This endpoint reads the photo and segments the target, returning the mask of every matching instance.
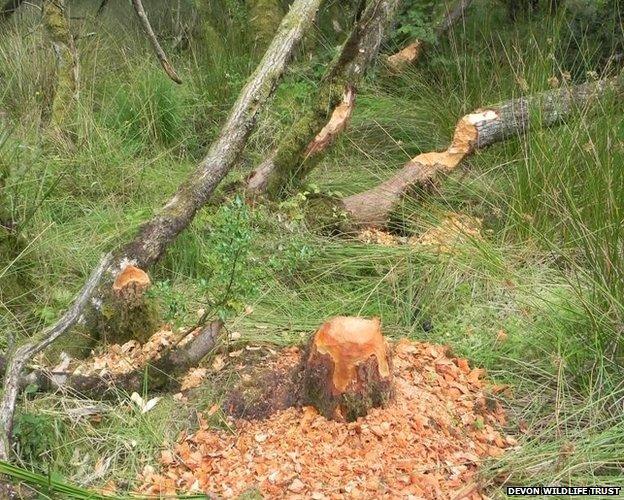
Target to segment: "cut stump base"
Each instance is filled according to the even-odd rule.
[[[303,386],[303,403],[314,407],[328,419],[352,421],[367,414],[371,408],[384,406],[392,396],[392,368],[386,342],[381,332],[379,319],[375,318],[371,320],[355,317],[336,317],[323,324],[311,339],[304,361]]]

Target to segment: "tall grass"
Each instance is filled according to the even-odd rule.
[[[288,204],[249,208],[254,237],[244,273],[254,281],[254,292],[236,297],[254,310],[229,319],[229,330],[241,333],[241,342],[289,345],[298,342],[331,314],[380,315],[388,335],[445,343],[488,371],[493,381],[511,386],[514,395],[501,398],[509,413],[509,431],[520,436],[520,446],[486,468],[481,480],[494,489],[505,483],[621,483],[624,430],[621,407],[622,332],[624,328],[624,195],[622,105],[617,96],[608,96],[590,109],[583,109],[562,126],[533,130],[475,155],[457,172],[441,180],[434,193],[405,200],[400,211],[404,231],[416,234],[438,223],[451,210],[483,218],[485,238],[466,242],[451,256],[409,246],[387,247],[320,236],[298,219],[300,214]],[[154,2],[149,13],[185,82],[180,88],[163,77],[127,6],[109,6],[101,20],[93,20],[90,3],[73,2],[81,59],[80,138],[76,148],[50,147],[45,140],[45,117],[50,95],[53,64],[32,5],[0,36],[0,64],[4,85],[0,92],[0,124],[11,131],[0,157],[11,173],[1,191],[19,221],[29,219],[23,230],[27,251],[0,263],[0,274],[32,278],[32,294],[2,295],[3,342],[18,329],[26,336],[53,319],[68,303],[100,253],[124,240],[166,199],[204,151],[257,58],[245,33],[232,28],[242,21],[227,0],[212,1],[214,25],[189,27],[189,44],[175,41],[186,20],[192,19],[193,6],[184,2],[176,14]],[[446,147],[458,117],[478,107],[549,88],[549,79],[582,81],[603,56],[590,39],[570,37],[568,17],[532,16],[509,26],[502,8],[492,8],[490,2],[476,2],[470,16],[413,69],[396,78],[378,72],[362,87],[351,126],[309,181],[320,189],[347,194],[373,186],[417,153]],[[76,395],[23,396],[22,410],[50,420],[55,444],[20,465],[40,471],[49,470],[88,487],[112,479],[131,482],[146,464],[155,465],[159,446],[186,425],[185,415],[213,403],[220,391],[183,407],[167,398],[160,410],[145,416],[134,415],[123,391],[104,408],[101,421],[74,420],[70,410],[87,404]],[[225,215],[210,205],[181,237],[153,273],[166,307],[179,306],[176,322],[192,321],[203,299],[199,294],[212,273],[213,252],[229,244],[220,229]],[[337,42],[325,25],[315,33],[319,53],[311,63],[301,56],[258,125],[234,179],[245,174],[292,121],[314,87]],[[100,458],[112,465],[100,479],[90,477]]]

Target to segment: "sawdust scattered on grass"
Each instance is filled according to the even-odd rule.
[[[505,412],[488,398],[483,370],[471,368],[466,360],[450,356],[444,346],[402,340],[394,346],[395,399],[385,408],[373,409],[367,416],[349,424],[325,420],[312,407],[283,409],[264,420],[230,419],[233,431],[213,430],[203,416],[196,432],[184,432],[174,446],[161,450],[161,471],[146,468],[140,478],[142,494],[173,494],[177,492],[204,492],[229,499],[254,489],[269,498],[302,498],[325,499],[356,498],[467,498],[474,499],[485,498],[478,483],[477,470],[483,459],[500,456],[507,448],[516,444],[512,437],[503,435],[499,429],[505,424]],[[291,348],[288,355],[294,367],[298,361]]]
[[[436,253],[450,254],[455,252],[459,246],[473,240],[482,240],[482,219],[464,214],[449,212],[439,224],[431,227],[422,233],[408,238],[395,235],[376,228],[368,228],[363,230],[357,235],[357,239],[366,243],[387,246],[409,245],[426,247]]]
[[[192,340],[200,333],[202,329],[198,328],[186,335],[183,329],[175,331],[168,326],[164,326],[152,335],[148,341],[142,344],[136,340],[131,340],[123,344],[104,345],[85,360],[66,359],[60,365],[51,369],[54,373],[66,372],[86,376],[112,376],[126,374],[158,359],[171,348],[184,346]],[[182,391],[197,387],[204,381],[208,374],[208,368],[192,368],[180,381]]]

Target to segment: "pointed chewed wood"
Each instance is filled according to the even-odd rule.
[[[452,141],[447,150],[422,153],[411,159],[391,177],[370,189],[331,202],[332,211],[345,214],[347,221],[341,223],[341,231],[348,231],[355,228],[387,225],[392,212],[402,198],[416,188],[423,188],[431,184],[439,173],[451,173],[471,154],[510,137],[525,133],[532,125],[549,126],[558,124],[570,117],[575,111],[584,109],[610,90],[621,94],[624,90],[624,77],[620,76],[568,87],[558,88],[533,95],[509,100],[490,107],[479,109],[462,117],[457,123]],[[316,214],[317,219],[323,220]]]
[[[391,364],[386,342],[381,332],[379,319],[375,318],[371,320],[357,317],[336,317],[323,324],[311,339],[305,363],[304,378],[304,402],[316,407],[327,418],[351,421],[366,414],[370,408],[382,406],[391,398],[392,388]]]

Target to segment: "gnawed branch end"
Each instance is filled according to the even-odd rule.
[[[342,229],[349,230],[355,228],[386,225],[392,212],[403,196],[418,187],[423,187],[431,183],[439,173],[448,173],[457,168],[465,158],[476,151],[528,130],[531,125],[550,126],[560,123],[572,115],[574,111],[590,104],[610,89],[621,92],[624,87],[623,78],[619,77],[546,91],[532,96],[513,99],[494,106],[477,110],[461,118],[457,124],[452,142],[445,151],[423,153],[413,158],[389,179],[366,191],[336,200],[326,200],[330,208],[335,211],[345,213],[347,220]]]

